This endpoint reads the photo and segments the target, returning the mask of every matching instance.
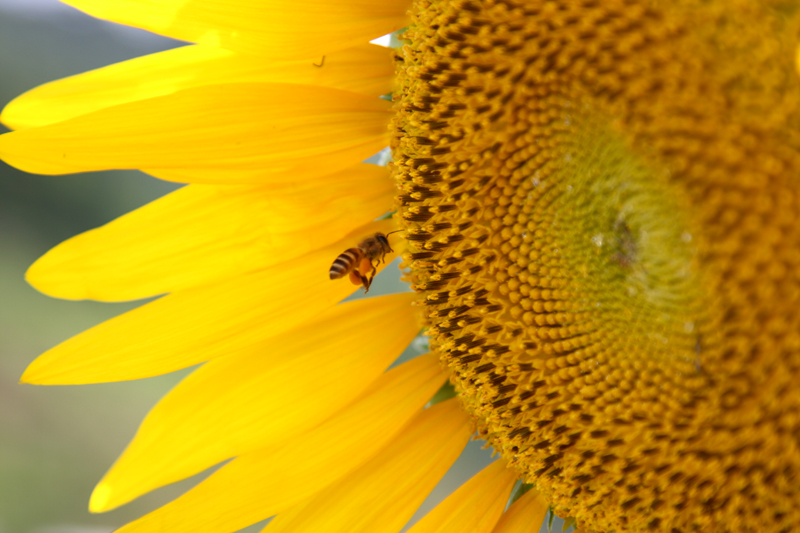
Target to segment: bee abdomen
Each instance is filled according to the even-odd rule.
[[[362,254],[358,248],[350,248],[339,255],[333,263],[329,272],[331,280],[338,279],[349,273],[356,265]]]

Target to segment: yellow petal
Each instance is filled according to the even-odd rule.
[[[508,469],[504,460],[498,460],[485,468],[448,497],[410,529],[408,533],[462,533],[466,531],[473,533],[490,533],[503,512],[516,479],[513,471]]]
[[[193,489],[176,500],[122,528],[116,533],[140,533],[161,531],[195,533],[226,531],[234,531],[274,515],[302,501],[365,462],[394,438],[443,383],[446,377],[435,356],[428,354],[392,369],[375,382],[353,405],[321,425],[278,446],[248,453],[229,462]],[[95,490],[89,508],[95,512],[108,510],[120,504],[120,499],[112,487],[102,484]]]
[[[376,231],[387,231],[391,223],[384,221],[364,226],[336,243],[288,262],[246,275],[238,276],[217,284],[201,286],[169,295],[105,322],[70,339],[40,356],[28,368],[22,378],[22,382],[42,384],[77,384],[126,380],[154,376],[190,366],[219,356],[257,350],[272,337],[298,325],[340,301],[355,290],[355,286],[344,280],[331,281],[328,274],[331,264],[340,252],[352,246],[364,236]]]
[[[0,157],[13,166],[33,173],[54,174],[105,169],[123,169],[214,168],[227,170],[230,184],[236,182],[236,170],[288,173],[302,161],[304,165],[317,164],[328,174],[335,173],[369,157],[387,144],[390,102],[336,89],[292,84],[242,83],[195,87],[164,96],[119,105],[46,126],[25,129],[0,136]]]
[[[338,174],[291,186],[223,186],[191,185],[161,198],[102,227],[74,237],[55,247],[33,264],[27,274],[28,281],[40,291],[59,298],[113,301],[131,300],[177,291],[233,275],[282,263],[336,242],[359,224],[382,215],[391,204],[394,188],[385,167],[361,164]]]
[[[303,503],[275,517],[264,529],[264,533],[340,531],[351,533],[396,533],[402,528],[459,455],[471,434],[471,424],[455,400],[448,400],[423,411],[386,449],[359,468]]]
[[[410,307],[415,297],[411,292],[396,295],[352,301],[335,307],[300,327],[274,338],[248,353],[218,358],[203,365],[186,378],[157,404],[146,417],[133,440],[101,482],[116,496],[112,505],[118,505],[156,488],[192,475],[229,458],[263,447],[274,446],[323,422],[361,395],[403,351],[420,329]]]
[[[407,24],[406,12],[410,7],[409,0],[316,0],[312,3],[289,0],[230,0],[225,2],[206,0],[119,0],[112,2],[105,0],[68,0],[67,3],[94,16],[141,28],[177,39],[197,43],[206,43],[228,49],[260,55],[269,59],[296,58],[308,58],[364,43],[401,28]]]
[[[144,169],[149,174],[160,179],[182,183],[209,184],[231,184],[235,183],[248,184],[289,184],[317,178],[328,173],[341,172],[340,167],[350,168],[355,162],[364,160],[362,144],[326,155],[326,164],[320,167],[320,158],[315,157],[291,159],[287,157],[274,166],[263,168],[240,168],[229,170],[222,168],[181,168],[159,169]],[[333,165],[330,169],[327,163]]]
[[[511,506],[502,516],[492,533],[529,533],[532,531],[538,531],[540,526],[543,522],[546,514],[549,508],[548,504],[537,490],[531,489],[518,499]]]
[[[346,90],[371,96],[378,96],[391,91],[391,81],[394,69],[390,49],[372,44],[365,44],[352,48],[327,54],[321,67],[317,58],[267,63],[261,57],[238,54],[211,46],[186,46],[134,59],[45,84],[23,94],[7,105],[0,117],[0,121],[15,130],[55,123],[105,108],[134,101],[172,94],[188,88],[209,85],[249,82],[268,83],[274,82],[323,86]]]

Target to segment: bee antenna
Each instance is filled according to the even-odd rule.
[[[404,231],[405,230],[396,230],[385,234],[388,238],[388,235],[392,235],[391,234]]]

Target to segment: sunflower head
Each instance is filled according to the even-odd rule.
[[[120,531],[230,532],[275,515],[267,531],[399,531],[461,452],[474,427],[503,456],[427,515],[412,531],[519,533],[540,522],[545,505],[532,490],[503,512],[516,475],[588,532],[796,531],[800,525],[800,254],[798,175],[800,168],[800,85],[796,69],[800,16],[796,2],[744,0],[571,0],[416,0],[396,63],[398,74],[393,106],[377,97],[390,89],[392,67],[388,52],[365,42],[407,24],[405,1],[320,0],[313,3],[192,0],[68,0],[95,15],[196,43],[42,86],[14,101],[1,116],[16,131],[0,137],[0,158],[29,171],[49,174],[130,167],[189,185],[127,216],[62,244],[44,256],[28,273],[33,284],[54,296],[115,301],[167,295],[75,337],[34,361],[22,379],[39,383],[85,383],[140,378],[204,363],[154,407],[127,450],[95,489],[91,510],[110,510],[148,491],[225,463],[197,487]],[[402,253],[414,293],[343,303],[353,286],[332,280],[331,262],[346,249],[350,280],[367,288],[392,247]],[[391,119],[397,211],[407,243],[362,240],[394,229],[381,216],[392,204],[387,169],[359,163],[385,145]],[[414,300],[422,310],[433,352],[385,371],[420,330]],[[452,400],[424,408],[445,379],[443,364],[465,410]]]
[[[417,2],[399,63],[400,88],[395,99],[394,173],[402,191],[396,202],[411,245],[405,257],[414,288],[422,297],[431,340],[482,435],[514,465],[523,478],[548,494],[556,508],[594,531],[693,531],[713,526],[721,530],[792,529],[800,524],[798,477],[800,473],[800,397],[791,383],[800,375],[800,237],[797,196],[800,161],[800,84],[794,67],[799,17],[786,3],[680,1],[484,2],[468,0],[453,2]]]

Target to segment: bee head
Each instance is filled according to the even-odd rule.
[[[375,237],[383,248],[388,252],[392,252],[393,251],[388,241],[388,235],[400,232],[405,230],[397,230],[384,234],[380,232],[376,233]]]
[[[380,233],[376,233],[375,237],[378,241],[383,249],[384,249],[388,251],[392,251],[392,250],[389,244],[387,236],[382,233],[378,232]]]

